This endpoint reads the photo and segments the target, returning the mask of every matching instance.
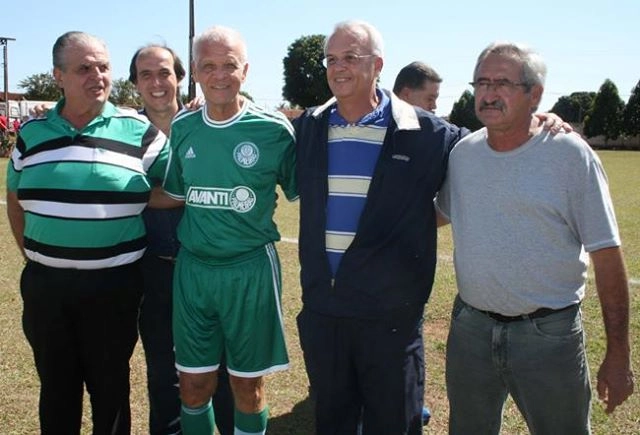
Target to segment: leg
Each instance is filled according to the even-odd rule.
[[[227,358],[231,387],[234,393],[236,408],[234,417],[235,431],[239,433],[261,434],[266,432],[268,409],[264,395],[264,375],[288,368],[288,362],[280,304],[281,286],[279,261],[273,244],[265,245],[264,251],[257,251],[244,262],[226,270],[220,275],[222,288],[231,288],[220,307],[222,328],[225,336],[225,354]]]
[[[215,274],[209,266],[193,259],[186,251],[182,250],[177,259],[173,284],[173,314],[172,319],[176,366],[180,372],[181,425],[184,435],[199,434],[212,435],[215,421],[211,398],[217,387],[217,372],[223,348],[224,335],[221,331],[217,312],[218,306],[215,298],[220,287],[215,281]]]
[[[130,389],[129,378],[129,361],[137,340],[137,322],[142,286],[139,263],[101,270],[76,272],[79,277],[78,282],[84,282],[83,296],[78,298],[76,310],[82,321],[80,328],[80,340],[82,348],[86,387],[91,399],[94,434],[129,434],[131,422],[129,398]]]
[[[149,417],[149,432],[153,435],[169,434],[178,432],[180,428],[180,403],[177,373],[173,348],[173,336],[171,327],[172,311],[172,297],[173,263],[153,255],[144,255],[142,262],[142,268],[144,287],[144,294],[141,306],[138,325],[146,359],[148,392],[150,412]]]
[[[355,369],[351,360],[350,337],[349,324],[339,319],[323,316],[303,308],[297,319],[301,345],[304,357],[306,369],[314,396],[316,420],[316,433],[329,435],[350,434],[355,434],[361,415],[363,402],[358,389]]]
[[[70,291],[67,276],[63,273],[30,261],[26,265],[21,278],[21,291],[24,304],[23,319],[24,333],[32,348],[36,367],[41,383],[39,408],[41,433],[53,433],[79,434],[82,414],[83,383],[79,352],[75,336],[75,320],[65,309]]]
[[[511,394],[525,418],[532,434],[590,434],[589,418],[591,399],[589,372],[586,357],[580,309],[576,308],[547,316],[543,318],[519,322],[510,329],[510,360],[513,376],[508,377]]]
[[[218,373],[218,380],[216,389],[212,399],[215,417],[215,423],[217,428],[221,435],[233,435],[234,431],[234,401],[230,383],[230,377],[227,371],[225,359],[222,359]]]
[[[494,366],[494,343],[498,347],[498,343],[494,342],[495,321],[465,305],[460,299],[456,298],[452,313],[450,330],[447,345],[446,374],[447,392],[450,406],[449,433],[453,435],[482,434],[498,434],[500,430],[503,406],[507,396],[507,389],[498,368]]]
[[[424,350],[422,334],[423,307],[409,307],[390,312],[380,319],[370,320],[354,320],[357,333],[354,337],[355,358],[359,384],[364,398],[363,419],[363,435],[403,434],[422,435],[422,412],[424,389]]]
[[[180,397],[182,402],[181,415],[181,424],[184,435],[212,435],[214,428],[214,415],[211,403],[211,397],[216,389],[217,379],[217,371],[202,373],[189,373],[180,371]]]
[[[256,413],[262,410],[266,405],[266,401],[264,391],[264,377],[249,378],[245,378],[234,376],[230,376],[230,383],[235,400],[235,405],[238,410],[244,413]]]
[[[235,410],[234,417],[236,430],[241,433],[264,434],[267,426],[268,412],[264,388],[264,377],[244,378],[230,375],[230,383],[235,399]]]

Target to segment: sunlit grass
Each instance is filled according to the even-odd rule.
[[[7,224],[4,219],[0,227],[0,261],[3,267],[0,273],[0,345],[0,387],[4,393],[0,397],[0,432],[4,434],[29,435],[38,433],[37,407],[39,387],[33,366],[32,356],[21,329],[21,301],[18,288],[18,281],[22,265]],[[283,308],[291,366],[289,371],[268,377],[267,386],[271,415],[268,433],[275,435],[302,435],[313,434],[312,424],[313,418],[307,398],[308,386],[298,340],[295,318],[301,307],[298,271],[297,245],[289,241],[277,243],[283,268]],[[444,382],[444,359],[450,307],[456,291],[452,262],[452,246],[450,230],[444,227],[439,233],[439,259],[434,290],[426,311],[425,332],[425,348],[428,378],[425,399],[433,414],[431,424],[423,430],[425,434],[445,434],[448,415],[448,407]],[[622,236],[629,276],[640,281],[640,230],[640,152],[622,152],[600,151],[600,155],[607,170]],[[640,399],[637,393],[611,416],[606,416],[596,399],[593,408],[593,434],[638,434],[640,430]],[[590,367],[593,380],[602,358],[605,344],[600,310],[592,278],[589,283],[588,295],[583,306],[587,336]],[[132,406],[134,434],[147,434],[147,408],[144,359],[139,345],[132,360]],[[298,235],[297,215],[298,203],[288,203],[281,193],[276,215],[281,234],[288,239],[296,239]],[[633,342],[633,363],[636,370],[640,370],[640,341],[634,338],[640,336],[640,285],[634,284],[631,291],[632,310],[631,331]],[[527,434],[527,428],[510,400],[505,410],[503,434]],[[0,185],[4,187],[6,160],[0,161]],[[83,433],[90,433],[90,413],[86,408]]]

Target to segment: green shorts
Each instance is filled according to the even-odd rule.
[[[176,264],[173,286],[173,330],[177,370],[192,373],[204,373],[217,370],[224,351],[229,374],[240,377],[257,377],[288,368],[288,363],[281,306],[281,287],[280,264],[274,244],[270,243],[261,248],[229,263],[212,265],[201,261],[184,249],[180,251]]]

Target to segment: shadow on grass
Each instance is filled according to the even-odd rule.
[[[315,435],[315,423],[313,405],[312,400],[307,396],[305,399],[295,405],[290,413],[285,414],[275,417],[269,419],[267,430],[268,435]]]

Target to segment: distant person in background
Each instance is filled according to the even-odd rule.
[[[401,69],[397,76],[394,84],[393,91],[397,96],[410,104],[420,107],[427,111],[435,113],[440,86],[442,79],[434,69],[422,62],[418,61],[414,61]]]
[[[6,134],[8,130],[8,120],[6,116],[4,114],[0,114],[0,137],[4,137]]]
[[[418,61],[414,61],[401,69],[395,80],[393,91],[398,97],[412,105],[420,107],[425,110],[434,113],[437,107],[437,100],[439,96],[439,90],[442,79],[434,69],[422,62]],[[431,418],[431,412],[429,408],[424,406],[422,410],[422,420],[424,425],[428,424]]]
[[[473,77],[476,115],[485,127],[467,136],[451,151],[447,178],[436,200],[440,212],[451,221],[455,251],[454,262],[459,293],[454,303],[446,351],[446,380],[450,411],[449,432],[454,435],[499,434],[505,400],[510,394],[533,434],[590,434],[591,390],[580,304],[584,297],[589,258],[593,266],[606,334],[606,353],[597,375],[597,391],[609,414],[633,393],[634,383],[630,359],[629,320],[629,291],[616,220],[605,173],[597,154],[576,134],[551,135],[532,119],[543,94],[547,68],[539,55],[527,47],[509,43],[493,43],[479,55]]]
[[[19,132],[21,124],[21,121],[17,118],[13,120],[12,124],[13,130],[16,134]]]
[[[139,264],[147,243],[141,214],[149,198],[151,178],[164,176],[168,152],[167,137],[143,117],[120,110],[108,102],[112,82],[109,55],[104,41],[83,32],[67,32],[58,38],[53,47],[53,76],[65,95],[44,118],[31,120],[22,126],[7,171],[7,211],[13,235],[26,262],[19,284],[23,301],[23,329],[32,349],[41,385],[39,409],[41,433],[46,434],[80,434],[84,385],[88,391],[92,409],[93,433],[100,434],[128,435],[131,427],[129,396],[129,361],[136,343],[138,310],[142,293],[142,278]]]
[[[175,361],[172,328],[172,286],[175,262],[180,245],[176,232],[178,224],[183,214],[183,207],[167,209],[146,208],[143,214],[147,233],[148,247],[142,260],[144,291],[139,320],[139,329],[146,359],[149,402],[149,430],[151,435],[168,435],[180,432],[180,403],[177,372]],[[185,69],[180,59],[171,48],[161,45],[148,45],[137,50],[131,60],[129,80],[134,84],[143,101],[144,109],[140,112],[149,118],[151,122],[168,136],[173,119],[181,107],[179,91],[179,84],[185,76]],[[216,415],[216,426],[222,435],[232,435],[234,406],[227,373],[223,366],[218,377],[218,386],[213,402]],[[153,180],[157,186],[163,182],[162,177]]]

